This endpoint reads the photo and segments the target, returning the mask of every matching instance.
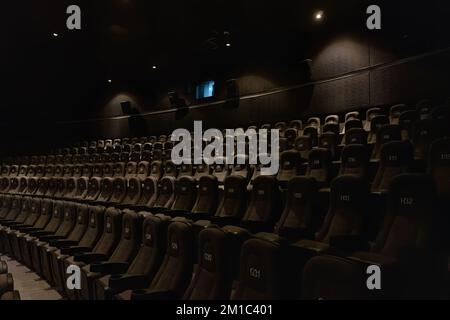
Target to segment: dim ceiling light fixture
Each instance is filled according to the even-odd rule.
[[[317,21],[322,21],[324,17],[324,12],[323,10],[319,10],[315,12],[314,15],[314,19]]]
[[[112,83],[112,80],[110,79],[107,80],[108,83]]]
[[[52,33],[53,38],[54,37],[58,37],[59,36],[58,33]]]
[[[226,46],[229,47],[231,46],[231,43],[226,43]]]
[[[152,69],[157,69],[157,67],[158,66],[154,65],[153,64]]]

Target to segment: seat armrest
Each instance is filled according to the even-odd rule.
[[[142,275],[137,275],[117,274],[110,277],[109,283],[109,287],[122,291],[129,290],[135,290],[146,287],[149,285],[150,280],[148,276]]]
[[[103,254],[88,252],[86,253],[76,253],[74,256],[74,261],[77,262],[82,262],[88,264],[90,264],[94,262],[106,261],[108,258],[108,256]]]
[[[60,249],[61,253],[61,254],[68,255],[73,255],[79,253],[84,253],[91,252],[93,248],[89,247],[75,246],[71,246],[69,247],[64,247]]]
[[[20,229],[23,232],[30,233],[42,230],[42,228],[28,227],[24,227]]]
[[[24,230],[31,227],[33,226],[22,224],[14,226],[14,230],[15,229],[19,231],[20,231]]]
[[[97,263],[95,262],[90,265],[90,271],[92,272],[106,274],[116,274],[125,273],[130,265],[128,263],[120,262],[99,262]]]
[[[131,300],[179,300],[180,298],[179,294],[173,291],[161,291],[145,290],[139,289],[141,290],[133,290],[132,294],[131,295]]]
[[[334,249],[350,252],[359,251],[370,251],[370,245],[367,240],[366,240],[360,236],[352,235],[341,235],[339,236],[334,236],[330,238],[330,246]]]
[[[53,234],[52,233],[47,231],[41,230],[36,230],[38,231],[29,232],[30,237],[31,236],[38,237],[38,238],[42,236],[49,235]]]
[[[43,235],[45,236],[40,236],[38,237],[40,241],[47,242],[51,241],[52,240],[56,240],[65,239],[65,238],[61,236],[51,235]]]
[[[54,247],[60,248],[65,247],[75,246],[79,243],[77,241],[62,239],[53,239],[49,241],[49,244]]]

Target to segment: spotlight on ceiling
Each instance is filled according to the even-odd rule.
[[[230,47],[231,45],[231,43],[226,43],[226,47]]]
[[[157,69],[157,67],[158,66],[154,65],[153,64],[152,69]]]
[[[314,20],[317,21],[322,21],[324,17],[324,13],[323,10],[319,10],[315,12],[314,15]]]
[[[112,83],[112,80],[110,79],[107,80],[108,83]]]
[[[52,33],[53,38],[54,37],[58,37],[59,36],[58,33]]]

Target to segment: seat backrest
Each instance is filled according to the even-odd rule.
[[[294,128],[298,131],[302,129],[303,127],[302,121],[300,120],[292,120],[289,125],[290,127]]]
[[[317,183],[322,185],[327,184],[330,178],[331,157],[331,153],[328,149],[318,148],[310,151],[308,159],[308,165],[306,175],[307,176],[315,179]]]
[[[293,177],[299,174],[300,172],[301,165],[303,162],[300,152],[296,150],[289,150],[281,153],[280,158],[280,168],[278,172],[277,178],[279,182],[286,183]]]
[[[119,209],[113,208],[111,207],[106,209],[104,216],[104,221],[103,232],[100,238],[96,244],[93,250],[94,253],[98,253],[110,256],[116,247],[121,237],[122,220],[123,214]]]
[[[393,178],[397,175],[407,172],[410,167],[413,157],[412,145],[408,142],[395,141],[384,144],[381,148],[379,166],[371,187],[371,192],[386,192]]]
[[[149,279],[153,279],[161,265],[166,251],[167,241],[167,230],[170,219],[169,217],[162,215],[150,215],[146,214],[142,224],[142,242],[138,252],[127,270],[127,274],[136,275],[146,275]]]
[[[369,159],[368,150],[364,145],[358,144],[352,144],[344,147],[341,154],[341,164],[340,169],[338,175],[354,175],[364,179],[367,178]]]
[[[113,164],[114,177],[124,177],[126,172],[125,167],[126,166],[124,162],[117,162]]]
[[[195,172],[194,177],[197,180],[199,180],[201,176],[208,175],[210,174],[210,166],[204,163],[200,164],[196,164],[194,167]]]
[[[318,140],[318,131],[317,127],[311,126],[307,126],[309,127],[304,128],[303,133],[304,136],[309,136],[311,140],[311,146],[317,146]]]
[[[346,145],[355,144],[366,145],[367,143],[367,135],[365,130],[360,128],[353,128],[345,131],[344,144]]]
[[[375,160],[378,160],[380,155],[381,146],[386,143],[388,142],[395,141],[400,141],[402,140],[400,126],[398,125],[387,125],[379,128],[377,132],[377,136],[375,145],[372,154],[371,158]]]
[[[64,202],[62,201],[54,201],[51,207],[50,205],[52,211],[48,213],[51,217],[49,221],[43,230],[51,233],[55,233],[59,228],[64,218]],[[42,216],[42,211],[46,206],[47,205],[43,203],[41,206],[41,214]]]
[[[164,177],[159,181],[158,186],[158,195],[154,203],[154,207],[158,207],[171,208],[174,201],[175,195],[175,183],[176,179],[173,177]]]
[[[247,203],[247,183],[246,179],[241,176],[228,176],[224,181],[224,187],[223,196],[214,217],[231,217],[239,219],[242,217],[245,212]]]
[[[325,124],[331,123],[335,123],[338,124],[339,122],[339,116],[337,115],[330,115],[326,116],[325,120]]]
[[[151,163],[150,174],[150,175],[158,180],[163,176],[163,169],[162,162],[160,161],[154,161]]]
[[[198,240],[199,251],[197,267],[191,282],[183,297],[183,300],[225,300],[230,298],[232,280],[228,262],[229,258],[228,240],[225,232],[218,228],[206,228],[199,233]]]
[[[110,163],[104,163],[102,166],[103,177],[113,177],[114,175],[113,165]]]
[[[413,110],[409,110],[401,113],[399,119],[399,125],[401,130],[402,140],[408,140],[411,138],[411,134],[412,126],[416,121],[420,120],[420,115],[417,111]]]
[[[77,183],[77,180],[74,178],[64,178],[65,189],[62,194],[61,197],[63,196],[63,197],[67,199],[71,199],[75,198],[75,195],[77,191],[76,187]]]
[[[121,236],[120,240],[117,245],[117,246],[108,261],[111,262],[124,262],[129,263],[133,260],[135,256],[138,251],[141,244],[142,226],[142,216],[131,210],[124,210],[123,212]]]
[[[169,160],[164,162],[164,176],[171,176],[176,178],[178,174],[177,166],[172,162],[174,161]],[[152,174],[153,176],[153,173]]]
[[[122,203],[126,195],[127,191],[127,181],[125,178],[121,177],[115,177],[117,178],[113,178],[112,185],[113,192],[109,200],[112,203],[118,203],[118,204]]]
[[[289,180],[284,209],[278,222],[275,227],[275,232],[281,236],[291,239],[298,239],[302,237],[310,238],[316,225],[318,221],[314,221],[313,206],[315,193],[317,189],[314,179],[302,176],[298,176]]]
[[[193,176],[194,169],[192,164],[188,164],[182,163],[184,164],[181,164],[178,177],[187,176]]]
[[[37,210],[39,210],[39,218],[33,226],[37,228],[44,228],[49,222],[52,217],[53,209],[53,201],[49,199],[41,199],[43,200],[39,200],[33,204],[32,203],[32,208],[34,204],[35,205]]]
[[[213,215],[213,214],[217,208],[217,205],[219,193],[219,185],[216,177],[212,176],[204,176],[199,179],[198,186],[197,198],[191,211],[194,214],[198,213],[203,214],[208,214]],[[192,179],[192,177],[188,177]]]
[[[239,282],[236,290],[232,298],[234,300],[275,300],[285,298],[286,292],[286,281],[284,280],[286,276],[284,253],[284,241],[274,234],[265,234],[265,236],[260,238],[246,240],[241,248],[240,271]]]
[[[432,233],[432,224],[434,219],[433,204],[435,200],[435,191],[434,182],[430,176],[417,174],[403,174],[394,178],[389,186],[387,208],[384,221],[376,240],[373,250],[387,256],[398,257],[402,254],[403,250],[419,249],[420,250],[429,249],[431,245]]]
[[[408,109],[406,105],[404,104],[399,104],[395,105],[390,108],[389,115],[391,124],[398,124],[400,114]]]
[[[28,203],[29,209],[29,213],[27,217],[24,222],[25,225],[29,226],[33,226],[37,222],[40,217],[41,211],[41,201],[38,197],[34,199],[30,197],[24,197],[23,201]]]
[[[19,215],[21,211],[22,205],[22,197],[16,196],[12,196],[11,199],[11,207],[8,213],[5,218],[8,220],[16,220],[16,219]]]
[[[196,247],[193,228],[191,224],[187,222],[176,221],[169,224],[167,235],[167,249],[165,257],[159,270],[151,283],[150,288],[151,290],[160,291],[169,291],[177,293],[181,297],[188,286],[192,276],[194,260],[194,251]]]
[[[328,133],[324,133],[319,137],[319,141],[318,146],[320,148],[328,149],[331,153],[332,158],[334,159],[336,151],[337,140],[337,136],[336,134],[331,132],[326,132]]]
[[[359,119],[360,117],[360,115],[358,111],[354,111],[346,113],[344,121],[345,123],[350,120],[355,119]]]
[[[382,115],[378,115],[378,116],[373,117],[371,121],[370,122],[370,131],[367,138],[367,143],[372,144],[376,142],[378,129],[386,125],[389,125],[389,118],[386,116]]]
[[[76,191],[74,197],[74,198],[79,199],[84,199],[86,196],[88,187],[89,179],[86,177],[81,177],[76,180]]]
[[[71,241],[76,241],[78,242],[82,238],[86,231],[88,227],[89,221],[89,206],[85,204],[74,204],[75,209],[76,207],[76,212],[75,225],[69,235],[68,235],[67,239]]]
[[[100,195],[101,189],[100,187],[102,179],[97,177],[93,177],[89,179],[88,183],[87,192],[85,198],[86,200],[93,201],[97,200],[98,196]]]
[[[418,159],[427,159],[430,145],[431,145],[433,141],[443,136],[445,131],[443,129],[444,123],[441,121],[430,119],[425,120],[420,120],[415,122],[412,127],[411,139],[413,144],[414,150],[414,157]]]
[[[112,196],[114,190],[113,187],[113,179],[111,178],[102,178],[100,182],[100,193],[98,197],[98,201],[106,202],[109,201]]]
[[[137,170],[137,176],[139,179],[143,180],[149,175],[150,171],[150,163],[147,161],[142,161],[138,163]]]
[[[450,138],[443,138],[438,140],[437,140],[431,145],[429,157],[429,169],[430,173],[433,177],[436,185],[436,191],[439,198],[445,199],[450,197]]]
[[[128,179],[128,185],[126,194],[124,199],[122,203],[124,204],[131,205],[135,205],[138,201],[140,199],[141,193],[141,181],[137,178],[133,177],[133,178]]]
[[[326,124],[322,127],[322,133],[332,133],[336,135],[339,135],[339,124],[334,122],[330,122]]]
[[[73,202],[71,202],[63,201],[63,216],[62,221],[58,229],[55,233],[56,236],[60,236],[66,238],[68,237],[70,233],[73,229],[74,228],[77,221],[77,216],[78,204]]]
[[[173,210],[181,210],[190,211],[195,203],[196,199],[197,192],[196,185],[194,178],[185,176],[180,178],[175,181],[175,198],[173,204],[171,208]]]
[[[26,219],[27,219],[31,212],[30,207],[31,209],[31,205],[28,197],[22,197],[20,203],[21,208],[19,213],[16,217],[15,221],[18,223],[24,223]]]
[[[316,236],[317,241],[328,243],[332,237],[349,235],[354,236],[362,236],[364,225],[364,205],[366,201],[368,193],[368,187],[366,182],[361,178],[351,175],[344,175],[338,177],[332,181],[331,186],[329,210],[326,215],[323,223],[319,231]]]
[[[141,194],[141,195],[136,204],[143,206],[153,207],[156,200],[158,196],[158,182],[156,178],[152,177],[149,176],[142,181]]]
[[[262,175],[255,178],[253,182],[253,186],[250,203],[242,220],[242,224],[250,229],[257,230],[270,230],[273,228],[273,224],[278,220],[281,212],[280,193],[276,178],[272,176],[264,176]]]
[[[101,206],[88,206],[88,223],[86,231],[83,235],[79,242],[79,246],[92,248],[96,245],[103,233],[104,224],[105,216],[105,207]]]

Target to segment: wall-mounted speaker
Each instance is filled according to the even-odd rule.
[[[227,99],[231,99],[239,97],[239,90],[238,85],[236,79],[230,79],[226,81],[226,95]]]
[[[181,108],[186,106],[184,99],[180,98],[177,92],[175,91],[172,91],[168,92],[168,97],[172,108]]]
[[[125,115],[130,115],[132,114],[132,110],[131,103],[130,101],[123,101],[119,104],[121,105],[122,113]]]

